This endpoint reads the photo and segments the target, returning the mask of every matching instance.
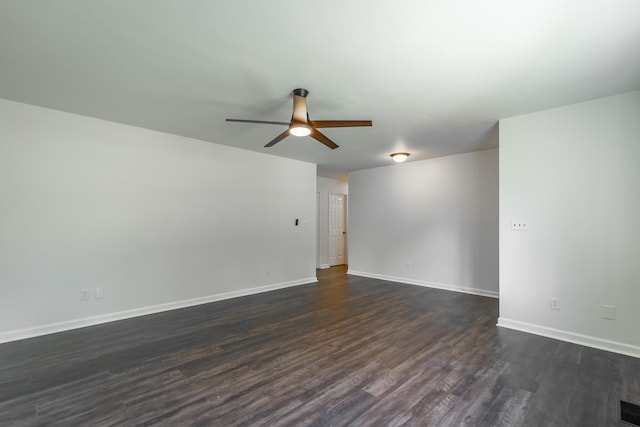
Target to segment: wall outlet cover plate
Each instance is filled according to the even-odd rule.
[[[528,231],[529,229],[529,220],[527,219],[512,219],[511,222],[511,229],[514,231]]]

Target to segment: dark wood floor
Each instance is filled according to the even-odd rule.
[[[619,399],[640,403],[640,360],[496,327],[499,302],[495,299],[349,276],[342,266],[318,272],[318,283],[0,345],[0,425],[127,426],[131,425],[274,426],[461,426],[618,426]]]

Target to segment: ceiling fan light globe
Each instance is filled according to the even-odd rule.
[[[299,125],[297,126],[292,126],[289,130],[290,134],[298,137],[307,136],[311,134],[311,130],[310,128],[306,126]]]

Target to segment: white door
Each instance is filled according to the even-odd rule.
[[[329,264],[332,266],[344,264],[345,260],[345,225],[344,218],[345,196],[341,194],[335,194],[331,193],[329,197]]]
[[[316,268],[319,269],[321,265],[320,254],[320,193],[321,192],[317,191],[316,204]]]

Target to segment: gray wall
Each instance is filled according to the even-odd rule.
[[[498,150],[487,150],[354,172],[349,175],[349,271],[353,274],[491,296],[498,296]]]
[[[615,351],[640,356],[640,312],[638,305],[640,296],[640,90],[628,93],[507,119],[500,122],[500,324],[505,326]],[[510,231],[511,218],[529,219],[530,230],[525,232]],[[615,307],[615,320],[603,319],[603,305]],[[560,310],[551,310],[550,298],[558,298]]]
[[[8,101],[0,100],[0,341],[10,340],[285,286],[315,281],[316,165]],[[90,301],[80,301],[80,289],[90,289]],[[104,287],[104,299],[95,299],[95,287]],[[308,221],[307,227],[295,227],[295,218]]]

